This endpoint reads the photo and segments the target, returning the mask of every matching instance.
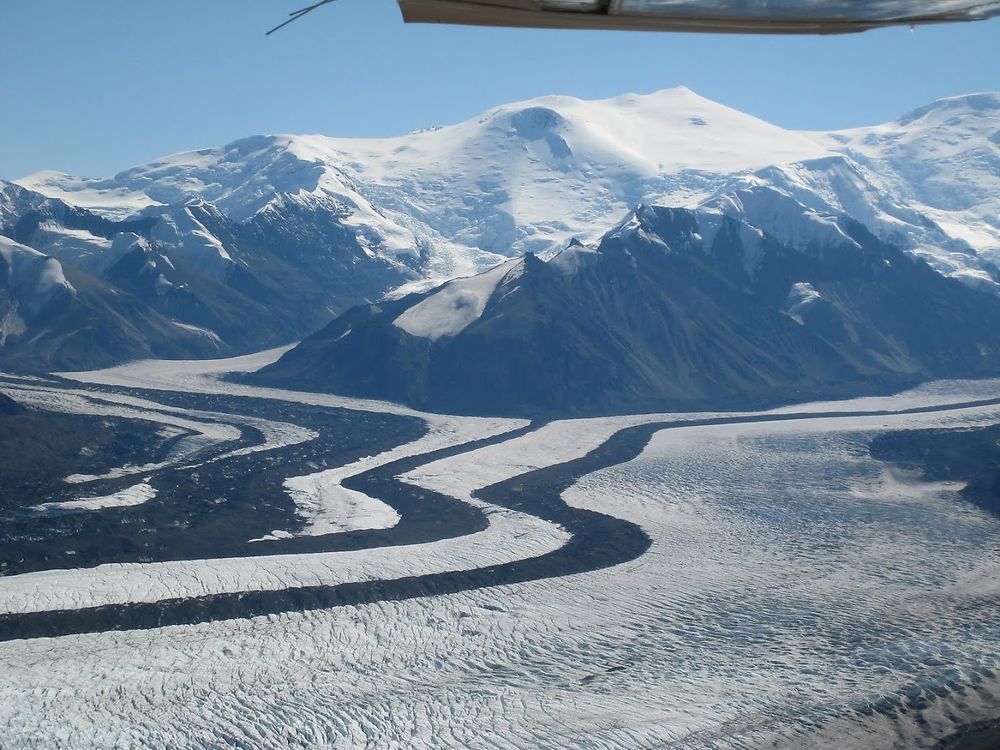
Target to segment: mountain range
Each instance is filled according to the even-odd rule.
[[[392,323],[437,284],[460,276],[426,299],[468,286],[487,289],[511,258],[526,280],[519,288],[551,296],[580,274],[555,274],[560,267],[585,257],[579,278],[621,279],[609,270],[616,236],[632,221],[670,248],[667,261],[629,252],[654,278],[682,261],[734,284],[763,306],[781,338],[806,359],[773,380],[834,392],[853,379],[883,385],[948,372],[989,370],[992,355],[959,357],[950,369],[928,350],[912,350],[902,331],[874,342],[867,328],[887,325],[890,316],[856,312],[832,327],[867,343],[851,352],[830,330],[822,339],[843,360],[834,367],[826,351],[812,366],[801,349],[819,345],[805,334],[821,310],[847,310],[848,302],[822,282],[757,272],[745,258],[746,279],[723,274],[702,231],[721,216],[743,231],[767,236],[770,263],[815,263],[817,230],[832,227],[888,268],[909,268],[901,259],[919,259],[936,272],[920,290],[956,299],[990,319],[1000,277],[1000,94],[979,94],[938,101],[884,125],[833,132],[789,131],[680,89],[595,101],[553,96],[498,107],[460,124],[384,139],[341,139],[322,136],[254,136],[222,147],[177,154],[99,180],[46,171],[0,186],[0,272],[8,282],[0,291],[0,366],[9,369],[77,369],[144,356],[197,357],[239,353],[319,333],[302,344],[315,354],[320,340],[359,316],[441,348],[467,339],[493,319],[485,314],[455,333],[424,338]],[[427,383],[369,390],[429,406],[438,404],[433,382],[447,357],[437,352],[425,363],[401,369],[403,381],[420,370]],[[696,283],[681,291],[675,268],[649,302],[702,314],[692,295],[713,296]],[[691,404],[735,394],[753,379],[720,377],[716,388],[691,376]],[[701,240],[685,239],[647,217],[667,211],[689,218]],[[351,386],[337,364],[326,386],[318,370],[311,387],[363,390],[364,372],[354,372]],[[740,345],[720,333],[728,357],[755,338],[748,328]],[[748,312],[738,306],[720,315],[702,334]],[[975,333],[965,343],[991,349],[993,340]],[[952,309],[942,330],[961,327],[963,317]],[[675,403],[677,393],[656,390],[656,404]],[[458,328],[470,309],[460,299],[458,319],[443,328]],[[584,411],[621,408],[614,398]],[[39,275],[66,281],[47,286],[30,280]],[[412,342],[395,350],[399,356],[414,357]],[[766,400],[765,387],[743,395]],[[566,312],[585,299],[569,295]],[[708,361],[683,365],[701,373]],[[917,304],[900,290],[899,305]],[[689,344],[707,357],[697,335]],[[801,311],[788,300],[800,295]],[[292,379],[311,380],[300,370]]]
[[[890,391],[933,378],[986,376],[1000,374],[1000,297],[944,276],[876,236],[854,218],[821,214],[768,186],[738,191],[717,205],[696,210],[642,205],[592,247],[575,242],[546,262],[531,253],[473,277],[454,280],[427,292],[354,308],[249,379],[253,382],[397,401],[432,411],[541,418],[700,409],[755,408],[795,401]]]

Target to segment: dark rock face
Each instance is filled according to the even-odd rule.
[[[1000,427],[994,426],[970,429],[904,431],[881,434],[870,445],[871,457],[896,464],[905,469],[919,472],[925,481],[945,481],[964,482],[965,486],[960,493],[962,498],[996,514],[1000,514]]]
[[[480,316],[450,335],[413,335],[395,322],[402,314],[445,292],[449,285],[419,296],[352,309],[252,378],[257,382],[399,401],[424,409],[475,414],[561,416],[683,409],[749,407],[814,398],[882,392],[930,378],[983,376],[1000,372],[1000,299],[960,285],[877,239],[861,225],[844,217],[817,217],[798,204],[780,200],[766,221],[749,219],[738,212],[709,213],[643,206],[592,250],[575,244],[547,263],[529,255],[510,269],[491,291]]]
[[[23,408],[15,401],[8,396],[0,392],[0,415],[7,416],[12,416],[23,412]]]

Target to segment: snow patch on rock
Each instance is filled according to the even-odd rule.
[[[803,311],[809,306],[822,298],[819,292],[817,292],[810,282],[798,282],[793,284],[789,291],[783,311],[787,315],[801,325],[805,324],[802,317]]]
[[[512,259],[476,276],[454,280],[446,284],[422,301],[407,310],[393,321],[394,325],[412,335],[435,341],[444,336],[455,336],[481,317],[489,300],[505,277],[515,274],[523,264],[522,259]]]

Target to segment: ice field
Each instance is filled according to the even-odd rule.
[[[356,411],[396,410],[425,421],[428,431],[416,440],[342,466],[283,477],[302,524],[273,534],[321,537],[353,530],[381,533],[405,522],[386,499],[341,486],[360,473],[401,460],[411,461],[399,480],[415,490],[438,492],[481,509],[489,521],[481,531],[426,542],[346,550],[56,568],[0,578],[0,616],[192,597],[427,576],[444,571],[491,571],[507,563],[542,557],[567,545],[572,534],[555,522],[478,497],[490,484],[517,489],[518,477],[586,456],[627,427],[661,425],[638,455],[578,477],[561,498],[574,510],[595,512],[639,526],[650,546],[630,561],[599,569],[409,598],[138,630],[109,630],[0,641],[0,746],[15,748],[243,747],[662,748],[933,747],[963,726],[1000,717],[1000,518],[960,499],[961,482],[933,482],[868,456],[871,436],[897,430],[982,427],[1000,423],[999,382],[938,382],[893,397],[793,406],[763,414],[657,415],[562,421],[545,425],[422,414],[371,402],[234,385],[216,379],[227,370],[260,365],[260,358],[226,363],[149,363],[71,376],[77,383],[4,380],[0,388],[17,400],[54,410],[124,414],[185,430],[195,445],[178,444],[172,469],[254,457],[309,444],[311,428],[261,417],[159,404],[156,392],[210,393]],[[161,466],[120,467],[129,486],[158,479]],[[75,513],[114,513],[109,491]],[[256,424],[257,446],[237,445],[236,435]]]

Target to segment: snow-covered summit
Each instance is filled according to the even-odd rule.
[[[51,172],[35,174],[20,181],[27,188],[113,216],[157,212],[196,196],[211,202],[233,221],[243,222],[265,211],[280,214],[289,206],[332,214],[370,253],[418,267],[424,277],[445,278],[471,274],[527,251],[547,256],[574,239],[593,244],[606,228],[640,202],[696,208],[751,177],[819,210],[851,213],[881,235],[929,259],[944,272],[992,283],[979,255],[1000,260],[1000,177],[997,133],[1000,128],[1000,95],[986,94],[942,100],[885,125],[830,133],[792,132],[702,97],[683,87],[643,95],[631,94],[594,101],[554,95],[498,106],[464,122],[390,138],[350,139],[313,135],[254,136],[220,147],[173,155],[104,179],[77,178]]]
[[[830,142],[841,142],[846,153],[881,177],[881,186],[940,225],[949,236],[965,242],[976,250],[990,252],[994,261],[1000,260],[1000,93],[984,93],[939,100],[887,124],[829,134]]]
[[[464,123],[382,139],[345,139],[314,135],[254,136],[221,147],[175,154],[103,179],[78,178],[54,172],[40,172],[18,181],[27,188],[119,218],[200,197],[215,204],[230,218],[241,222],[282,199],[323,206],[341,215],[348,225],[371,230],[371,243],[381,252],[416,254],[421,246],[432,248],[431,274],[452,275],[476,270],[524,250],[546,251],[565,244],[576,233],[595,240],[606,225],[644,196],[705,183],[708,177],[683,178],[683,173],[729,173],[826,154],[823,147],[808,139],[678,88],[647,95],[627,95],[595,102],[564,96],[548,96],[494,108]]]

